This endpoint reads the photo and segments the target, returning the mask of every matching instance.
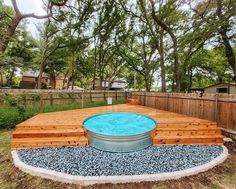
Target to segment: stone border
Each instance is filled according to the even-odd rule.
[[[13,160],[14,165],[21,170],[34,176],[39,176],[44,178],[51,179],[57,181],[68,183],[80,184],[82,186],[97,184],[112,183],[129,183],[133,182],[154,181],[160,181],[164,180],[177,179],[188,176],[200,173],[208,170],[221,163],[226,160],[228,155],[228,151],[226,147],[222,146],[223,150],[222,154],[217,157],[208,163],[198,166],[180,171],[171,172],[155,174],[132,175],[116,176],[77,176],[59,172],[42,168],[35,167],[28,165],[21,161],[17,153],[15,150],[11,152]]]

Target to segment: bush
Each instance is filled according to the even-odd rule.
[[[77,103],[71,104],[52,105],[48,105],[40,109],[39,104],[39,103],[31,105],[26,106],[23,102],[20,102],[8,96],[6,101],[7,101],[6,105],[4,107],[0,107],[0,129],[7,128],[7,129],[12,128],[13,128],[18,124],[23,121],[41,112],[52,112],[59,111],[76,109],[80,109],[81,108],[81,104],[75,104]],[[85,102],[84,104],[84,108],[95,107],[108,105],[106,101],[99,101],[97,102]],[[113,104],[120,104],[124,103],[124,100],[116,100],[118,101],[113,101]],[[36,102],[38,98],[39,97],[36,97]]]
[[[0,108],[0,128],[12,128],[17,124],[23,121],[22,117],[20,116],[19,115],[19,114],[16,108],[12,107],[8,107],[4,108]]]

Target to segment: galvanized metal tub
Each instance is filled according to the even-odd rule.
[[[115,136],[98,134],[91,131],[87,130],[86,134],[89,140],[90,145],[95,148],[100,150],[112,152],[130,152],[140,150],[148,147],[152,145],[152,141],[151,136],[153,131],[146,132],[141,134],[124,136]]]
[[[98,114],[91,116],[84,120],[83,124],[86,129],[86,135],[89,140],[89,143],[91,146],[100,150],[112,152],[130,152],[140,150],[148,147],[153,144],[152,143],[152,134],[155,128],[155,127],[150,128],[145,130],[140,133],[131,134],[125,135],[116,135],[105,133],[98,132],[93,129],[94,130],[89,129],[85,126],[85,122],[90,119],[94,119],[95,117],[107,114],[112,114],[110,113],[106,113],[104,114]],[[139,114],[137,115],[141,116],[140,115],[153,121],[156,126],[156,121],[150,117],[145,115]],[[131,113],[134,114],[136,113]]]

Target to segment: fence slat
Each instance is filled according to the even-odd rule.
[[[236,131],[236,95],[207,94],[204,94],[202,98],[198,94],[188,93],[189,94],[183,93],[164,93],[154,92],[156,93],[150,92],[145,93],[143,92],[132,92],[132,98],[137,98],[140,105],[145,105],[149,107],[154,107],[158,109],[174,112],[191,116],[209,120],[216,121],[218,124],[218,126],[229,130]]]

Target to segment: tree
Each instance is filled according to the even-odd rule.
[[[153,48],[153,46],[150,40],[150,36],[148,35],[147,30],[148,30],[145,24],[142,23],[139,25],[134,26],[133,30],[129,32],[130,37],[126,39],[118,49],[119,54],[125,61],[128,66],[129,67],[137,72],[141,75],[143,76],[145,83],[145,87],[148,92],[152,89],[151,88],[153,80],[153,75],[155,71],[156,71],[158,67],[157,60],[157,52],[155,48]]]
[[[136,8],[133,10],[129,9],[125,6],[124,2],[120,0],[121,1],[119,1],[123,8],[126,12],[127,13],[136,18],[137,18],[137,22],[141,22],[146,25],[149,31],[150,39],[151,37],[151,43],[153,44],[153,48],[156,48],[159,53],[160,58],[161,76],[161,82],[162,92],[166,92],[166,75],[165,71],[164,54],[164,43],[163,45],[164,37],[164,32],[162,28],[161,28],[154,22],[150,13],[150,7],[146,1],[142,0],[138,1],[136,6],[136,4],[133,5],[138,8]]]
[[[87,0],[89,1],[73,2],[68,3],[68,6],[58,8],[58,13],[55,24],[58,30],[62,30],[62,38],[64,39],[67,50],[69,54],[68,59],[68,72],[69,81],[67,87],[68,89],[70,85],[73,90],[76,79],[78,79],[78,67],[82,60],[85,56],[86,50],[85,50],[89,45],[89,41],[91,37],[91,33],[86,33],[86,29],[88,29],[90,24],[89,20],[91,16],[94,9],[93,7],[94,5],[92,0]]]
[[[225,51],[225,55],[227,59],[228,63],[231,67],[233,71],[234,76],[234,80],[236,83],[236,56],[232,44],[235,44],[234,38],[235,34],[235,32],[233,28],[236,23],[235,21],[236,3],[235,1],[221,0],[219,0],[213,1],[208,0],[197,4],[195,8],[191,8],[194,12],[195,13],[196,19],[200,19],[201,23],[204,23],[206,27],[211,29],[212,34],[215,34],[214,37],[218,37],[222,38],[220,42],[224,45]]]
[[[33,67],[32,62],[35,57],[35,53],[36,43],[34,39],[27,32],[24,25],[20,25],[22,26],[17,29],[16,33],[9,44],[7,49],[4,54],[1,55],[0,67],[1,73],[0,71],[2,81],[0,81],[1,85],[3,85],[3,78],[5,77],[6,80],[5,83],[8,86],[15,84],[13,80],[16,71],[20,69],[22,71],[31,67]]]
[[[47,15],[41,15],[43,16],[36,15],[33,13],[23,14],[19,9],[16,0],[11,0],[14,11],[14,12],[8,7],[2,4],[4,3],[0,2],[0,6],[2,10],[1,13],[1,24],[2,30],[1,28],[0,48],[0,53],[4,53],[8,45],[16,30],[16,29],[21,21],[27,18],[43,19],[48,18],[51,16],[52,16],[52,10],[54,6],[63,6],[68,1],[52,0],[49,2],[47,7],[48,13]]]
[[[45,68],[48,62],[48,60],[58,49],[66,47],[65,46],[63,39],[59,36],[56,36],[60,31],[52,24],[50,19],[49,18],[47,22],[45,22],[43,27],[39,29],[40,31],[40,35],[41,37],[39,43],[39,53],[38,60],[40,65],[38,79],[37,84],[37,88],[40,89],[41,89],[42,85],[42,76]]]
[[[167,12],[172,13],[170,12],[176,9],[176,1],[173,0],[167,1],[166,5],[161,7],[159,10],[160,15],[158,17],[156,13],[156,8],[155,4],[153,0],[150,0],[151,5],[152,9],[152,14],[151,14],[153,19],[156,23],[158,25],[165,31],[169,34],[173,43],[173,48],[174,66],[174,71],[176,86],[176,91],[179,92],[181,88],[180,83],[181,78],[180,77],[180,69],[179,62],[178,47],[178,43],[176,35],[174,29],[172,28],[173,26],[167,24],[161,16],[161,13],[165,13]]]
[[[104,1],[100,2],[97,7],[97,19],[95,22],[95,26],[93,34],[94,36],[93,40],[94,46],[94,62],[93,89],[95,86],[95,81],[98,77],[100,82],[100,87],[102,87],[103,80],[108,80],[110,86],[115,78],[116,74],[119,74],[118,69],[120,72],[120,67],[122,62],[117,56],[117,50],[115,40],[118,31],[122,32],[124,13],[120,6],[115,1],[109,0]]]

